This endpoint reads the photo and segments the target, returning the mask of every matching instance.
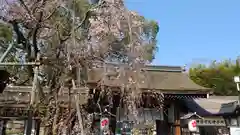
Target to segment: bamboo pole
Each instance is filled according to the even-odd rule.
[[[82,120],[81,113],[79,105],[80,105],[79,102],[79,96],[75,91],[75,93],[74,97],[75,95],[76,104],[77,114],[79,122],[79,124],[81,131],[81,135],[85,135],[84,130],[82,123],[83,122]],[[73,0],[73,13],[72,11],[73,15],[73,26],[72,33],[73,43],[74,47],[76,47],[75,32],[74,25],[75,27],[75,16],[76,18],[75,13],[75,3]],[[72,82],[72,88],[75,89],[76,89],[76,85],[73,77]],[[70,61],[70,52],[68,52],[68,61]],[[70,65],[70,70],[72,70],[72,68],[70,64],[69,67]],[[77,80],[77,81],[81,81],[79,79],[79,76]],[[80,84],[79,82],[77,83]]]
[[[3,61],[6,57],[8,53],[9,53],[13,46],[12,42],[11,45],[10,43],[7,49],[1,57],[0,59],[0,63],[3,62]]]
[[[38,79],[39,68],[37,65],[34,69],[34,75],[32,87],[31,96],[30,106],[32,106],[33,105],[35,101],[36,91],[37,91]],[[38,53],[37,60],[41,59],[40,58],[40,55]]]

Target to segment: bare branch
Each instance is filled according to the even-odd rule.
[[[47,17],[43,19],[43,22],[50,19],[54,14],[58,8],[57,6],[55,9],[54,7],[54,9]]]
[[[18,0],[20,3],[24,8],[27,12],[29,16],[30,16],[35,19],[32,14],[30,10],[27,6],[23,0]]]
[[[90,13],[92,10],[97,8],[103,5],[105,3],[103,2],[100,3],[93,7],[87,10],[84,14],[84,16],[80,23],[74,30],[75,31],[81,27],[82,27],[82,26],[85,22],[88,18],[89,20],[90,14]]]
[[[37,45],[37,34],[40,27],[40,24],[42,20],[43,14],[43,12],[40,12],[39,14],[39,18],[34,30],[33,31],[33,39],[32,39],[34,50],[35,54],[34,52],[35,58],[37,57],[37,53],[39,52]]]
[[[4,22],[9,23],[9,21],[6,17],[0,16],[0,20],[2,20]]]

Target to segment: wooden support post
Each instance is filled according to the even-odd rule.
[[[32,124],[33,118],[32,120],[33,114],[33,113],[31,109],[29,109],[28,112],[28,119],[26,125],[25,123],[26,129],[26,135],[31,135],[32,130],[32,126],[33,122]]]
[[[75,95],[76,105],[77,113],[79,124],[79,126],[81,130],[81,135],[84,135],[84,129],[82,123],[83,121],[82,120],[81,111],[79,105],[80,105],[79,102],[79,95]]]
[[[26,135],[31,135],[32,129],[33,113],[33,106],[35,102],[35,100],[38,84],[38,76],[39,68],[37,65],[34,69],[34,76],[32,86],[31,97],[30,104],[28,112],[28,116],[27,127]],[[37,61],[39,61],[40,57],[39,53],[37,56]]]
[[[75,93],[76,107],[77,113],[79,124],[79,126],[81,130],[81,135],[85,135],[84,130],[82,123],[83,121],[82,120],[81,111],[79,105],[80,105],[79,100],[79,96],[76,91]],[[76,85],[74,80],[72,78],[72,81],[73,89],[76,90]]]
[[[5,120],[0,120],[0,135],[5,135],[6,133],[5,134],[6,130],[6,125],[7,121]]]
[[[175,110],[174,115],[175,119],[173,120],[175,120],[174,125],[175,131],[175,135],[181,135],[180,120],[180,110],[178,109],[180,109],[175,102],[174,105]]]
[[[35,124],[36,135],[40,135],[40,132],[41,120],[34,120],[36,121]]]

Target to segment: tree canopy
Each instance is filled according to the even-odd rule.
[[[219,62],[214,62],[207,66],[207,65],[200,64],[196,66],[190,68],[189,73],[191,79],[195,82],[200,85],[208,88],[212,88],[215,95],[220,95],[224,96],[237,95],[237,88],[235,83],[233,79],[234,77],[240,75],[240,63],[239,59],[238,59],[234,61],[230,60],[227,60]]]
[[[159,28],[157,22],[145,18],[134,12],[127,9],[122,0],[102,0],[98,1],[94,0],[90,3],[86,0],[17,0],[10,1],[5,5],[4,13],[0,13],[0,41],[1,53],[5,51],[9,45],[13,45],[13,47],[3,62],[33,62],[37,60],[39,55],[44,60],[44,64],[38,67],[39,72],[34,73],[34,66],[8,68],[13,76],[18,78],[12,85],[30,85],[34,84],[38,96],[35,102],[35,110],[40,110],[39,106],[44,106],[42,120],[46,127],[46,135],[56,134],[62,130],[58,123],[62,123],[59,118],[59,109],[62,102],[58,97],[62,88],[69,88],[69,99],[68,103],[71,110],[71,90],[74,86],[76,81],[76,86],[87,86],[84,81],[87,77],[88,72],[95,68],[102,68],[107,69],[107,64],[115,62],[118,65],[123,65],[133,72],[131,74],[121,73],[126,71],[114,68],[120,77],[129,78],[124,80],[122,88],[125,98],[125,104],[134,114],[135,102],[139,94],[138,83],[142,83],[139,76],[143,75],[140,71],[141,67],[147,63],[152,61],[157,50],[156,39]],[[71,114],[75,111],[69,111],[66,119],[64,116],[64,123],[69,129],[72,128],[69,119],[73,119]],[[88,128],[89,120],[92,121],[93,114],[87,114],[84,121],[84,127]],[[108,71],[104,70],[101,80],[98,81],[98,86],[103,86]],[[94,100],[89,101],[96,106],[100,104],[100,99],[103,94],[99,94],[98,99]],[[110,101],[111,97],[108,91],[101,87],[101,93],[107,93]],[[48,88],[48,93],[44,95],[43,87]],[[90,97],[96,98],[92,94]],[[88,132],[92,132],[89,128]],[[33,84],[32,80],[35,80]]]
[[[94,58],[102,58],[110,62],[129,62],[138,57],[144,61],[151,62],[154,58],[157,48],[157,41],[156,39],[159,29],[158,23],[153,20],[149,20],[132,11],[129,11],[125,8],[123,3],[119,2],[118,7],[121,7],[121,9],[107,7],[105,3],[91,4],[86,0],[79,0],[56,2],[57,1],[48,0],[43,3],[25,0],[25,1],[20,0],[8,4],[7,12],[1,18],[2,22],[0,22],[0,38],[1,52],[4,52],[7,48],[9,43],[15,44],[9,55],[17,56],[15,58],[11,58],[10,61],[14,59],[17,61],[33,61],[36,57],[36,52],[39,50],[44,56],[50,57],[46,55],[51,55],[56,52],[56,48],[67,46],[76,51],[84,50],[88,52],[92,51],[96,57]],[[126,14],[130,14],[131,18],[131,24],[127,21]],[[25,70],[25,67],[20,67],[25,71],[29,71],[28,75],[32,75],[32,69]],[[73,38],[76,40],[75,45],[79,49],[73,48]],[[135,44],[135,52],[128,44]],[[7,57],[5,61],[9,60]]]

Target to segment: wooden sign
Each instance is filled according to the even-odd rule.
[[[202,119],[196,119],[196,122],[197,126],[226,126],[225,120],[223,119],[211,119],[206,118]]]

